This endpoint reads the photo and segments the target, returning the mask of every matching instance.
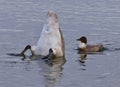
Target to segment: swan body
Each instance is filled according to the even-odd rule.
[[[60,57],[64,56],[64,48],[65,50],[64,45],[64,40],[61,30],[58,20],[58,18],[55,12],[53,11],[49,11],[47,15],[47,19],[44,25],[39,39],[36,45],[35,46],[31,46],[30,49],[33,55],[40,55],[45,56],[49,54],[49,49],[52,49],[53,52],[56,57]],[[25,53],[24,51],[21,53]]]

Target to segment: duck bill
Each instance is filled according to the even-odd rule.
[[[80,39],[75,39],[78,41],[80,41]]]

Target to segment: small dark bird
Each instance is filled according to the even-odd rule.
[[[87,38],[84,36],[80,37],[82,38],[77,39],[77,41],[80,41],[78,48],[80,51],[89,52],[98,52],[103,51],[104,47],[102,44],[92,45],[87,44]]]

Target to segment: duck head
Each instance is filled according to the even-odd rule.
[[[86,44],[87,44],[87,38],[84,36],[80,37],[82,38],[77,39],[77,41],[80,41]]]
[[[82,38],[77,39],[77,41],[80,41],[79,46],[79,48],[86,48],[87,46],[87,38],[84,36],[80,37]]]

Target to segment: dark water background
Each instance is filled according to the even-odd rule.
[[[19,0],[0,0],[0,87],[120,87],[120,1],[118,0],[58,0]],[[46,18],[46,15],[49,10],[54,10],[58,14],[59,20],[65,40],[66,48],[66,53],[65,57],[66,61],[62,59],[55,60],[53,66],[47,65],[44,61],[40,60],[31,60],[22,61],[20,57],[14,57],[5,54],[14,52],[18,53],[28,44],[35,45],[40,35],[44,22]],[[81,58],[79,53],[75,50],[78,44],[76,39],[83,35],[86,35],[88,38],[88,42],[92,44],[97,43],[102,43],[109,49],[101,53],[93,54],[88,54],[84,62],[80,62]]]

